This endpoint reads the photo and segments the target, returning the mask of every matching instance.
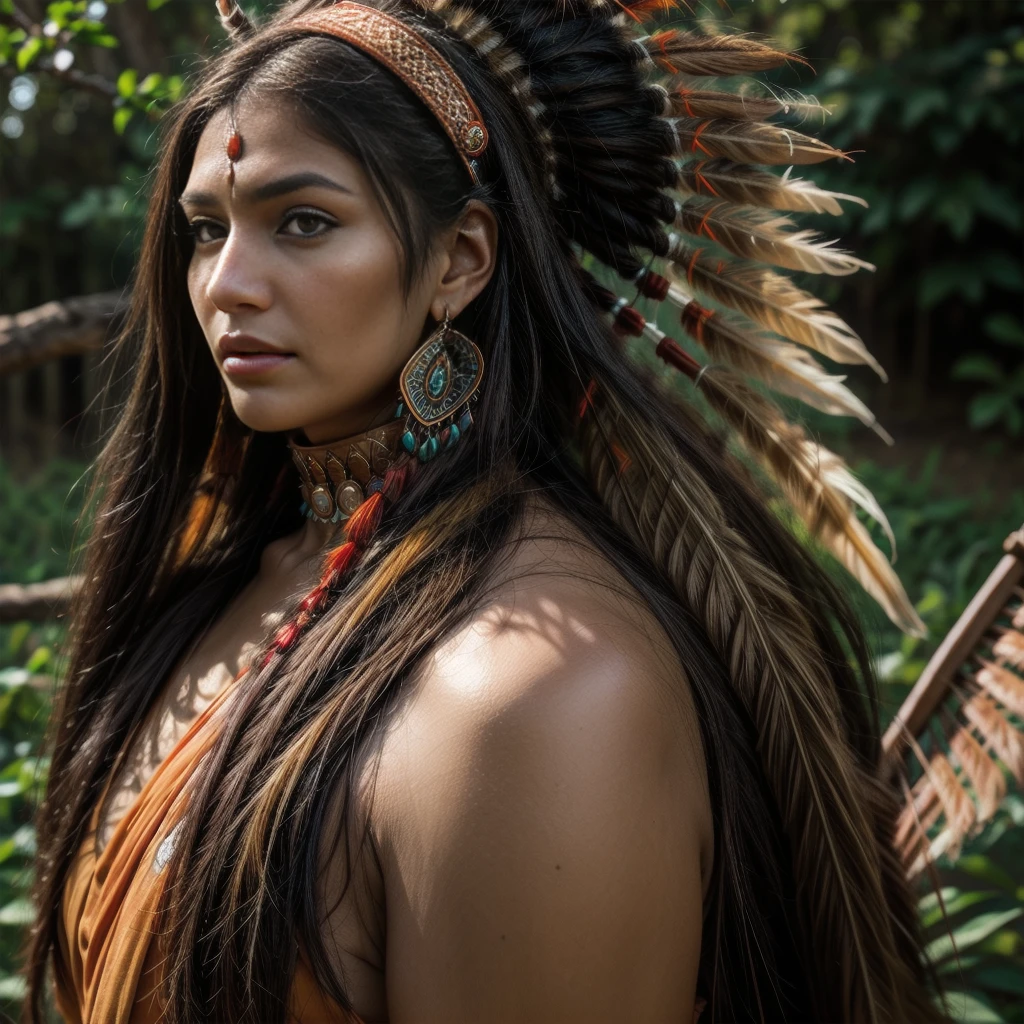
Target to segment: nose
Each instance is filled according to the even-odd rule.
[[[267,270],[260,258],[258,246],[251,238],[247,240],[243,232],[232,228],[211,265],[205,289],[208,300],[222,312],[232,312],[242,309],[264,310],[269,306],[271,299],[271,287]]]

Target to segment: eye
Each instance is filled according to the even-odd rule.
[[[296,232],[284,232],[292,237],[305,238],[311,238],[316,237],[337,226],[333,220],[314,210],[296,210],[287,215],[282,225],[294,224],[300,229]],[[303,230],[312,226],[313,230]],[[318,230],[318,226],[323,226]]]
[[[187,233],[198,243],[202,244],[215,240],[203,234],[206,229],[220,230],[222,227],[215,222],[204,218],[195,218],[187,224]]]

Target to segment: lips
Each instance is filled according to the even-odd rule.
[[[257,376],[266,374],[288,363],[295,358],[295,354],[284,351],[277,346],[256,337],[239,332],[228,332],[219,338],[217,345],[223,371],[231,377]]]
[[[233,331],[223,334],[219,339],[217,345],[218,352],[222,359],[237,355],[244,356],[256,354],[270,354],[284,356],[292,354],[271,343],[239,331]]]

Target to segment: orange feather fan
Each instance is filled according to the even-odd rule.
[[[1006,539],[1004,556],[936,652],[885,734],[883,745],[890,773],[917,774],[897,829],[897,844],[911,874],[917,874],[940,855],[955,859],[963,840],[992,817],[1007,793],[1007,774],[1022,788],[1024,785],[1024,668],[1024,527]]]

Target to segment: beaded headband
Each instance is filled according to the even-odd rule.
[[[462,82],[445,58],[414,29],[400,20],[377,9],[348,0],[343,1],[290,22],[288,28],[332,35],[353,45],[382,64],[406,84],[432,112],[452,141],[474,182],[479,182],[476,159],[484,153],[488,143],[488,134],[478,109]]]

